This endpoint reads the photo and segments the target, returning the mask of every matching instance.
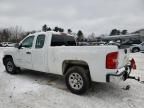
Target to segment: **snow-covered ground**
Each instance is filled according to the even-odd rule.
[[[6,73],[3,65],[1,60],[2,58],[3,51],[7,49],[1,48],[0,49],[0,108],[144,108],[144,84],[138,82],[134,80],[127,80],[126,82],[122,82],[118,84],[116,83],[111,83],[107,84],[97,83],[92,84],[92,88],[85,94],[80,96],[70,93],[67,89],[65,85],[63,77],[42,73],[32,71],[24,70],[20,73],[16,75],[11,75]],[[135,57],[137,65],[137,70],[132,73],[138,77],[139,75],[144,82],[144,54],[140,53],[135,53],[137,54],[131,54],[131,57]],[[131,87],[128,91],[123,89],[126,85],[130,85]]]

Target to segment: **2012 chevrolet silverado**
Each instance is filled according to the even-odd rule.
[[[116,46],[111,45],[95,46],[77,46],[76,42],[74,37],[67,34],[54,32],[37,32],[39,33],[30,34],[19,43],[16,48],[11,48],[11,50],[8,50],[4,52],[3,63],[5,66],[7,72],[11,74],[15,74],[16,73],[22,68],[49,73],[55,74],[62,75],[65,77],[66,86],[72,93],[79,94],[86,92],[89,87],[91,82],[111,82],[112,77],[119,78],[123,78],[121,79],[126,80],[128,77],[130,72],[133,65],[129,65],[129,62],[128,53],[126,49],[120,49]]]

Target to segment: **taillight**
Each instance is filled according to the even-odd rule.
[[[136,69],[136,64],[134,59],[132,58],[131,62],[130,60],[131,64],[132,69]]]
[[[106,60],[106,68],[109,69],[117,69],[118,63],[118,52],[112,52],[108,54],[107,53]]]

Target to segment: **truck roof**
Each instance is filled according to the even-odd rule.
[[[30,34],[28,35],[38,35],[44,33],[49,33],[57,35],[63,35],[61,34],[69,36],[73,36],[73,35],[66,33],[59,32],[51,31],[44,32],[40,31],[42,32],[38,32]]]

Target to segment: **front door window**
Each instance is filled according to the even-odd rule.
[[[34,36],[31,36],[27,38],[22,42],[21,46],[22,44],[22,47],[29,48],[31,48],[33,44]]]

